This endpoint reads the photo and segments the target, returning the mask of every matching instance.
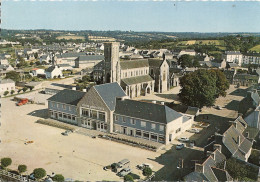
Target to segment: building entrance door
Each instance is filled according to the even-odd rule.
[[[172,138],[172,134],[169,134],[169,140],[171,143]]]

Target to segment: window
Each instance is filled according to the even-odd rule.
[[[159,135],[159,142],[161,143],[165,143],[165,137],[163,135]]]
[[[136,121],[134,119],[130,119],[131,124],[134,125],[135,125]]]
[[[155,130],[156,126],[156,124],[152,123],[151,125],[151,129]]]
[[[88,118],[89,114],[89,110],[85,109],[82,109],[82,116],[87,116]]]
[[[67,115],[65,114],[64,113],[63,118],[67,119]]]
[[[64,110],[65,108],[66,110],[66,105],[65,104],[62,105]]]
[[[62,117],[62,113],[59,113],[59,117]]]
[[[72,110],[72,106],[68,106],[70,112]]]
[[[148,132],[144,132],[143,135],[143,137],[149,139],[149,133]]]
[[[136,130],[136,136],[142,137],[141,136],[141,130]]]
[[[125,123],[126,121],[125,117],[122,117],[122,122]]]
[[[157,135],[155,134],[151,134],[151,139],[157,141]]]
[[[141,127],[146,127],[146,122],[142,121],[141,122]]]
[[[50,103],[52,104],[52,107],[55,107],[55,102]]]
[[[76,118],[75,116],[74,116],[72,116],[72,120],[74,120],[75,122]]]
[[[115,121],[118,121],[118,117],[119,116],[115,115]]]
[[[176,131],[176,133],[180,132],[181,130],[181,128],[178,128]]]
[[[71,115],[68,115],[68,119],[72,120],[71,119]]]
[[[166,74],[164,70],[163,77],[163,81],[167,80],[166,79]]]
[[[91,115],[89,116],[95,119],[97,119],[97,111],[91,110],[91,114],[90,112]]]
[[[54,112],[50,111],[50,115],[53,115],[53,113]]]
[[[99,112],[99,120],[104,121],[105,121],[105,113],[103,112]]]
[[[164,131],[164,125],[160,125],[160,129],[159,127],[160,131]]]

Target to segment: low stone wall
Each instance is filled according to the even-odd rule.
[[[55,127],[67,130],[75,131],[77,128],[78,127],[68,124],[58,121],[57,121],[50,119],[40,119],[35,122],[38,123],[46,125]]]

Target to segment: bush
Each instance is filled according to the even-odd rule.
[[[134,181],[133,177],[132,176],[128,174],[129,175],[124,176],[124,181],[128,181],[126,182],[130,181]]]
[[[54,180],[52,181],[63,182],[65,180],[64,176],[60,174],[56,174],[52,179]]]
[[[28,87],[25,87],[22,89],[24,93],[25,92],[28,90]]]
[[[19,173],[22,173],[26,171],[27,170],[27,166],[25,165],[19,165],[18,168]]]
[[[4,97],[5,96],[9,94],[9,91],[5,91],[4,93]]]
[[[152,169],[149,167],[145,167],[143,170],[143,175],[146,176],[150,176],[152,173]]]
[[[11,165],[12,161],[11,158],[2,158],[1,161],[1,166],[5,168],[6,167],[10,165]]]
[[[13,90],[11,90],[11,94],[14,94],[15,91]]]
[[[38,179],[40,179],[46,176],[46,171],[42,168],[37,168],[35,169],[34,169],[33,173],[35,178]]]
[[[18,92],[19,94],[22,90],[23,89],[18,89],[17,93]]]

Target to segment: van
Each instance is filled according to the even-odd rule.
[[[124,167],[129,166],[130,162],[128,159],[124,159],[122,160],[117,163],[119,169],[120,168],[126,168]]]

